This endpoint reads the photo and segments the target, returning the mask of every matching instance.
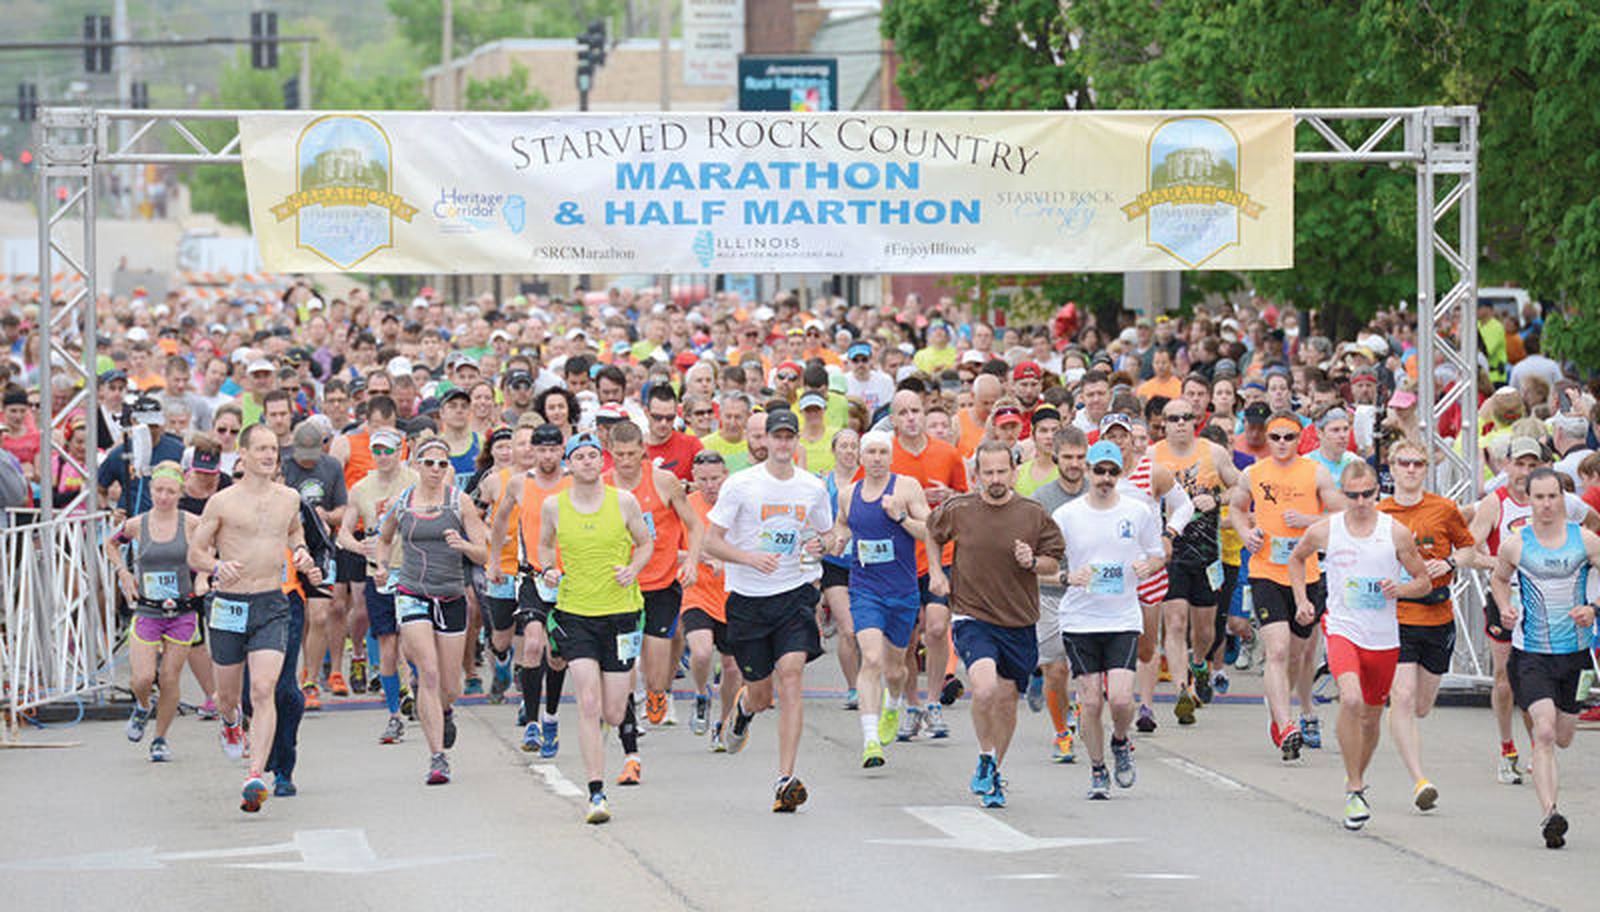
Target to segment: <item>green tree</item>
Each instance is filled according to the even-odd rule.
[[[529,111],[547,108],[550,101],[537,89],[529,85],[529,70],[521,64],[513,63],[509,74],[484,80],[470,79],[466,88],[466,109],[474,111]]]

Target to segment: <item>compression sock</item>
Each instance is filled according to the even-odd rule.
[[[1067,731],[1066,714],[1066,709],[1062,704],[1059,694],[1053,690],[1047,690],[1045,695],[1048,709],[1055,733]]]
[[[398,715],[400,711],[400,687],[398,674],[386,674],[379,677],[387,709],[391,715]]]
[[[630,695],[622,722],[618,729],[619,739],[625,756],[638,753],[638,734],[634,701]]]
[[[521,692],[523,704],[523,716],[529,722],[533,722],[537,716],[541,693],[546,670],[542,662],[540,665],[532,668],[524,666],[519,669],[519,685]]]
[[[548,715],[554,716],[559,710],[566,671],[565,667],[558,670],[550,667],[548,662],[544,665],[545,701],[545,710]]]

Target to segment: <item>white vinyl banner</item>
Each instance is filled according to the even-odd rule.
[[[1293,266],[1293,120],[1288,111],[1198,112],[516,114],[275,112],[241,116],[241,138],[252,225],[269,272],[355,270],[380,273],[1018,273],[1196,269],[1273,269]]]

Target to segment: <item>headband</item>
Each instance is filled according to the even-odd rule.
[[[1280,415],[1269,419],[1267,426],[1269,432],[1275,425],[1282,424],[1288,424],[1295,432],[1301,432],[1303,429],[1299,422],[1290,416]]]
[[[183,479],[182,472],[176,468],[165,466],[154,469],[150,474],[151,480],[162,478],[170,478],[182,483]]]
[[[424,451],[433,448],[441,448],[445,450],[448,458],[449,454],[449,445],[444,439],[435,437],[426,440],[418,444],[413,453],[414,458],[420,458]]]

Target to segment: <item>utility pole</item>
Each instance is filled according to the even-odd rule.
[[[311,59],[311,45],[302,45],[298,82],[299,110],[310,110],[312,106]]]
[[[453,69],[453,0],[442,0],[442,15],[441,32],[442,36],[441,67],[444,83],[444,91],[442,108],[446,110],[454,110],[456,106],[455,89],[456,78]]]
[[[671,110],[671,67],[670,62],[671,12],[669,0],[657,0],[659,50],[660,111],[666,112]],[[661,302],[670,303],[672,298],[671,289],[672,275],[664,272],[657,280],[661,286]]]
[[[132,74],[133,51],[127,47],[116,47],[111,50],[114,56],[113,66],[117,82],[116,95],[120,107],[132,107]],[[117,182],[121,193],[114,203],[118,215],[126,219],[132,215],[133,185],[138,176],[138,168],[128,165],[118,169],[121,173]],[[131,39],[131,26],[128,13],[127,0],[115,0],[113,15],[113,37],[120,42]],[[118,121],[116,140],[119,146],[125,146],[130,125],[127,121]]]

